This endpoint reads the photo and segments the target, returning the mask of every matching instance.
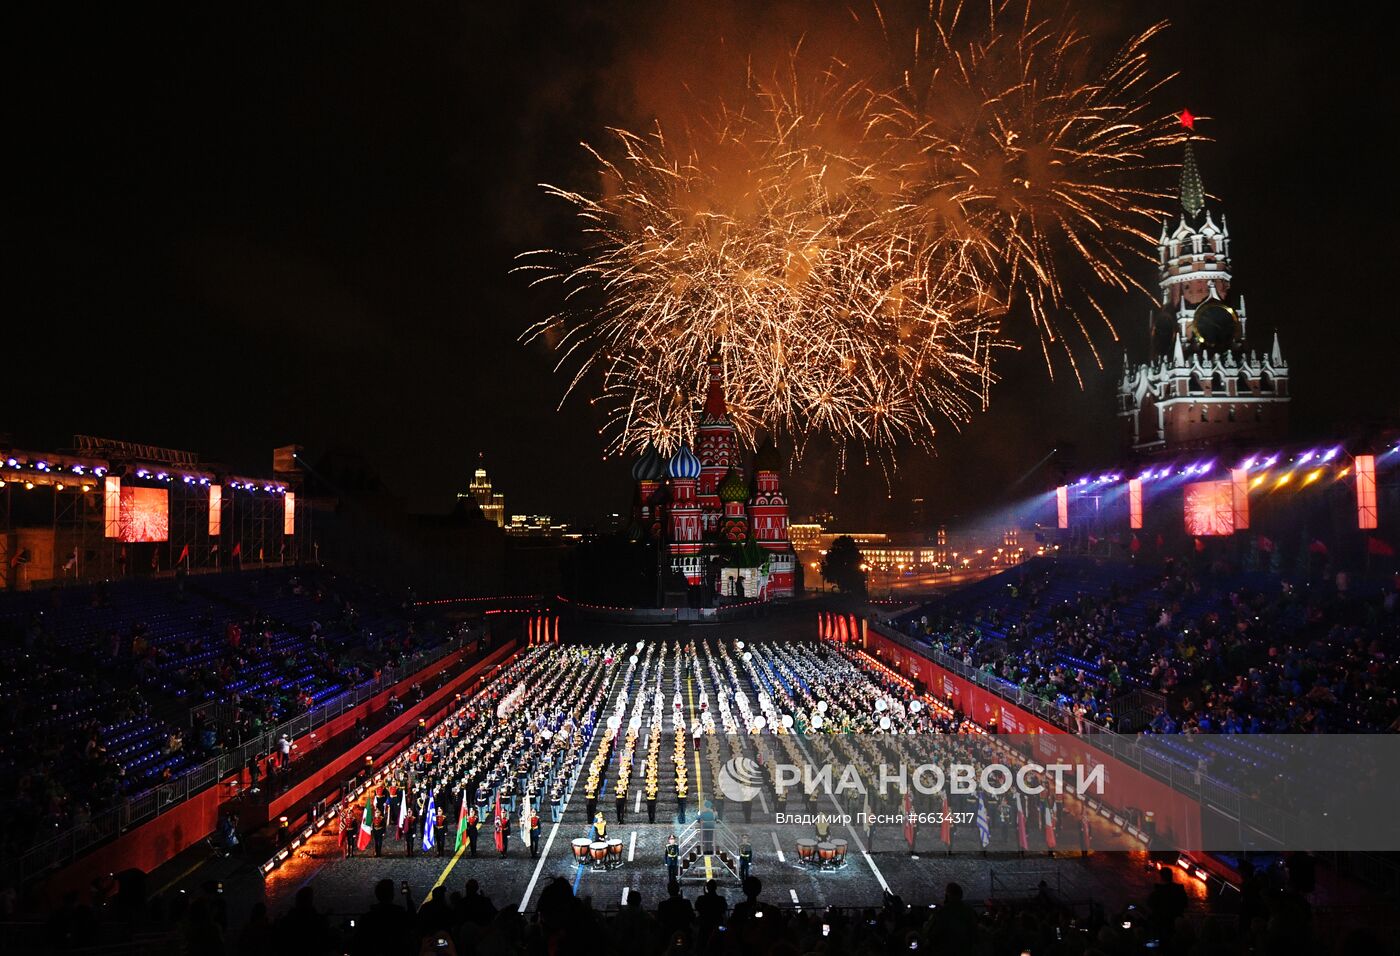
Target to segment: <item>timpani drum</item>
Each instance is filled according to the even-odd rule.
[[[572,841],[572,849],[575,860],[580,864],[588,862],[590,857],[590,845],[591,841],[587,838],[577,838]]]
[[[848,846],[847,841],[842,839],[833,839],[831,842],[835,850],[835,854],[832,863],[833,866],[838,867],[845,865]]]
[[[593,862],[595,866],[605,866],[607,855],[607,843],[603,841],[594,841],[590,843],[590,851]]]
[[[622,841],[619,839],[611,839],[607,841],[607,863],[609,867],[620,867],[623,861],[622,848]]]
[[[822,842],[817,844],[817,852],[819,861],[822,866],[831,866],[835,860],[836,850],[835,845],[830,842]]]
[[[815,861],[817,846],[817,841],[813,839],[799,839],[796,844],[798,853],[799,861],[805,863],[811,863]]]

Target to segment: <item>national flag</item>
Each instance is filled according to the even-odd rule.
[[[408,814],[407,793],[407,786],[401,792],[401,801],[398,816],[397,826],[400,836],[404,835],[405,822]]]
[[[467,843],[468,813],[467,795],[464,788],[461,796],[457,832],[454,850],[459,850]]]
[[[498,852],[502,852],[505,847],[505,839],[506,829],[501,825],[502,813],[500,794],[498,789],[495,799],[493,822],[495,831],[495,845]]]
[[[363,851],[368,848],[372,840],[373,822],[373,802],[372,798],[367,797],[365,802],[364,809],[356,844],[358,850]]]
[[[990,824],[989,815],[982,795],[979,793],[976,815],[976,825],[982,847],[985,851],[990,841]]]
[[[1044,836],[1047,847],[1050,851],[1054,851],[1056,847],[1055,816],[1055,809],[1053,803],[1047,803],[1044,812]]]
[[[264,562],[264,548],[260,544],[258,551],[258,559],[259,563]]]
[[[940,840],[947,846],[951,848],[952,834],[952,819],[948,800],[945,793],[942,799]]]
[[[1368,554],[1373,555],[1387,557],[1394,557],[1396,553],[1394,547],[1387,541],[1378,537],[1373,536],[1368,538],[1367,549]]]
[[[424,827],[422,839],[422,849],[426,852],[435,848],[435,819],[436,815],[435,804],[435,793],[430,790],[429,799],[424,817]]]
[[[186,561],[189,557],[189,545],[185,544],[182,548],[179,556],[176,561],[176,564]]]
[[[241,540],[240,542],[236,542],[232,552],[232,557],[237,557],[241,556]]]
[[[1016,823],[1019,849],[1023,852],[1028,849],[1028,839],[1026,827],[1026,816],[1021,794],[1017,793],[1015,796],[1016,812]]]

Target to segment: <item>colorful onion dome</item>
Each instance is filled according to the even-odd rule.
[[[701,462],[687,446],[682,445],[671,458],[666,469],[667,477],[675,479],[697,479],[701,470]]]
[[[631,471],[633,480],[637,482],[648,481],[659,481],[664,477],[665,467],[662,459],[653,444],[649,443],[644,452],[635,462]]]
[[[741,502],[746,501],[748,494],[747,484],[735,468],[731,466],[726,472],[718,486],[717,491],[718,495],[723,502]]]

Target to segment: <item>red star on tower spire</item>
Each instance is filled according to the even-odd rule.
[[[1194,131],[1194,124],[1196,117],[1187,109],[1183,109],[1178,118],[1182,126],[1187,130]]]

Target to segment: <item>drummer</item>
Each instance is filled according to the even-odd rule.
[[[593,824],[593,840],[604,840],[606,835],[607,824],[602,811],[597,811],[594,817]]]
[[[828,842],[830,837],[830,822],[825,814],[817,814],[815,825],[816,838],[819,843]]]

